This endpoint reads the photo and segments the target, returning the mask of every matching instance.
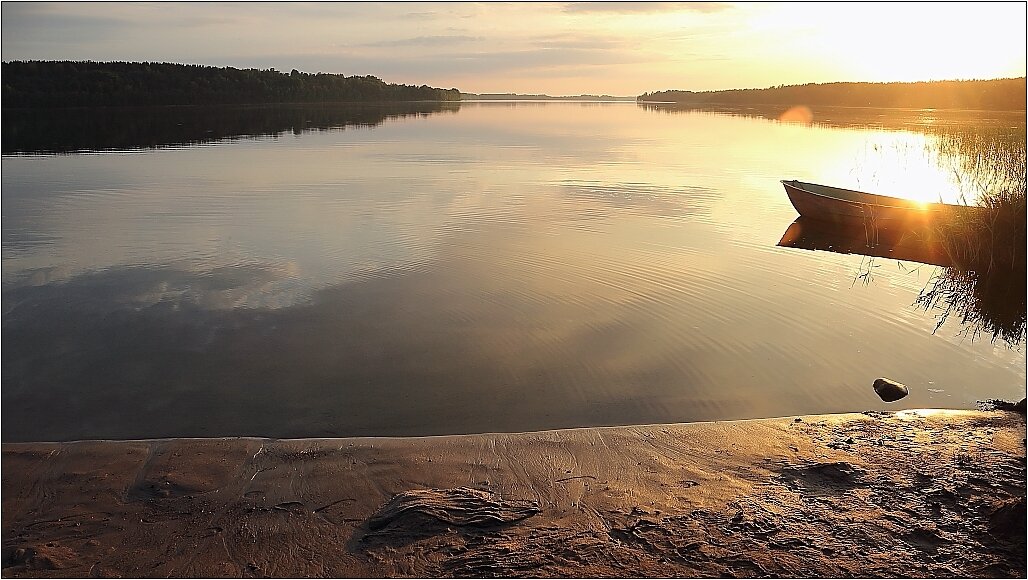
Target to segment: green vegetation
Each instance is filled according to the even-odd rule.
[[[936,275],[918,297],[917,303],[926,309],[940,308],[939,327],[951,316],[956,315],[972,337],[982,334],[1016,345],[1025,340],[1026,334],[1026,185],[1026,155],[1024,128],[998,136],[979,132],[947,133],[938,137],[936,143],[939,150],[951,154],[958,163],[954,170],[976,192],[977,204],[985,209],[938,228],[937,235],[954,265]]]
[[[674,90],[646,93],[637,97],[639,102],[669,102],[695,106],[710,105],[849,106],[854,107],[987,110],[1002,111],[1024,111],[1026,107],[1026,78],[1010,79],[920,82],[912,83],[835,83],[780,86],[762,89],[743,89],[699,92]]]
[[[321,73],[311,74],[294,70],[287,74],[273,70],[241,69],[165,63],[38,61],[2,63],[2,100],[4,108],[39,107],[186,105],[384,101],[456,101],[460,99],[459,90],[386,83],[375,76],[347,76]]]

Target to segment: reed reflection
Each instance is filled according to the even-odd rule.
[[[787,228],[777,245],[781,247],[824,251],[906,261],[940,267],[914,301],[917,306],[937,316],[936,332],[950,319],[959,319],[963,335],[973,340],[986,335],[1014,347],[1026,340],[1026,275],[1024,259],[1007,267],[983,268],[954,252],[940,234],[927,230],[907,230],[900,232],[881,230],[871,232],[859,225],[830,224],[800,217]],[[862,261],[860,277],[866,277],[874,265],[872,260],[866,267]]]
[[[1013,348],[1025,341],[1026,332],[1025,269],[1023,265],[1019,270],[994,269],[985,273],[958,267],[947,268],[937,274],[917,298],[916,304],[926,310],[939,311],[937,330],[950,318],[959,318],[964,334],[972,339],[982,336],[990,336],[992,341],[1001,340]]]

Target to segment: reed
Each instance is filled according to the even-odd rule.
[[[1014,346],[1026,340],[1026,214],[1025,135],[1023,129],[999,137],[976,132],[946,134],[938,137],[937,146],[955,160],[954,172],[967,186],[964,191],[972,191],[981,211],[968,214],[952,222],[940,225],[935,233],[955,266],[940,271],[929,283],[916,300],[925,309],[941,309],[937,329],[954,315],[959,317],[966,333],[974,337],[985,334]]]

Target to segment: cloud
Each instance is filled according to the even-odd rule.
[[[399,19],[416,20],[435,19],[438,15],[438,12],[428,11],[424,11],[420,12],[410,12],[402,14],[397,16]]]
[[[230,24],[234,21],[226,17],[209,17],[197,16],[195,17],[183,17],[166,19],[162,20],[163,25],[182,28],[192,28],[212,26],[220,26]]]
[[[21,43],[78,43],[101,40],[131,25],[130,21],[117,17],[53,13],[46,9],[46,5],[35,6],[16,3],[4,4],[2,28],[5,53],[11,46]]]
[[[527,40],[528,44],[534,47],[552,49],[609,50],[614,50],[626,47],[626,41],[621,39],[602,36],[593,36],[585,35],[577,37],[566,35],[554,35],[538,36]]]
[[[453,69],[462,73],[494,71],[498,73],[518,71],[538,71],[559,68],[578,68],[601,65],[629,64],[645,62],[647,59],[635,53],[624,51],[571,48],[538,48],[525,50],[495,51],[472,53],[455,53],[442,56],[442,61],[452,63]]]
[[[564,5],[563,11],[567,13],[646,13],[687,11],[705,13],[710,13],[722,11],[731,8],[731,4],[724,2],[604,2],[569,2]]]
[[[472,36],[468,35],[435,35],[431,36],[422,36],[410,38],[405,38],[372,42],[358,45],[364,47],[405,47],[409,46],[420,47],[428,47],[447,46],[456,43],[470,42],[483,40],[483,37]]]

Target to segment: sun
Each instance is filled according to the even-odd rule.
[[[999,78],[1023,76],[1025,67],[1025,4],[977,3],[926,3],[841,3],[837,4],[805,3],[787,5],[788,14],[778,14],[784,28],[795,28],[796,32],[784,30],[782,34],[797,33],[796,47],[819,61],[821,70],[834,71],[838,80],[878,82]]]

